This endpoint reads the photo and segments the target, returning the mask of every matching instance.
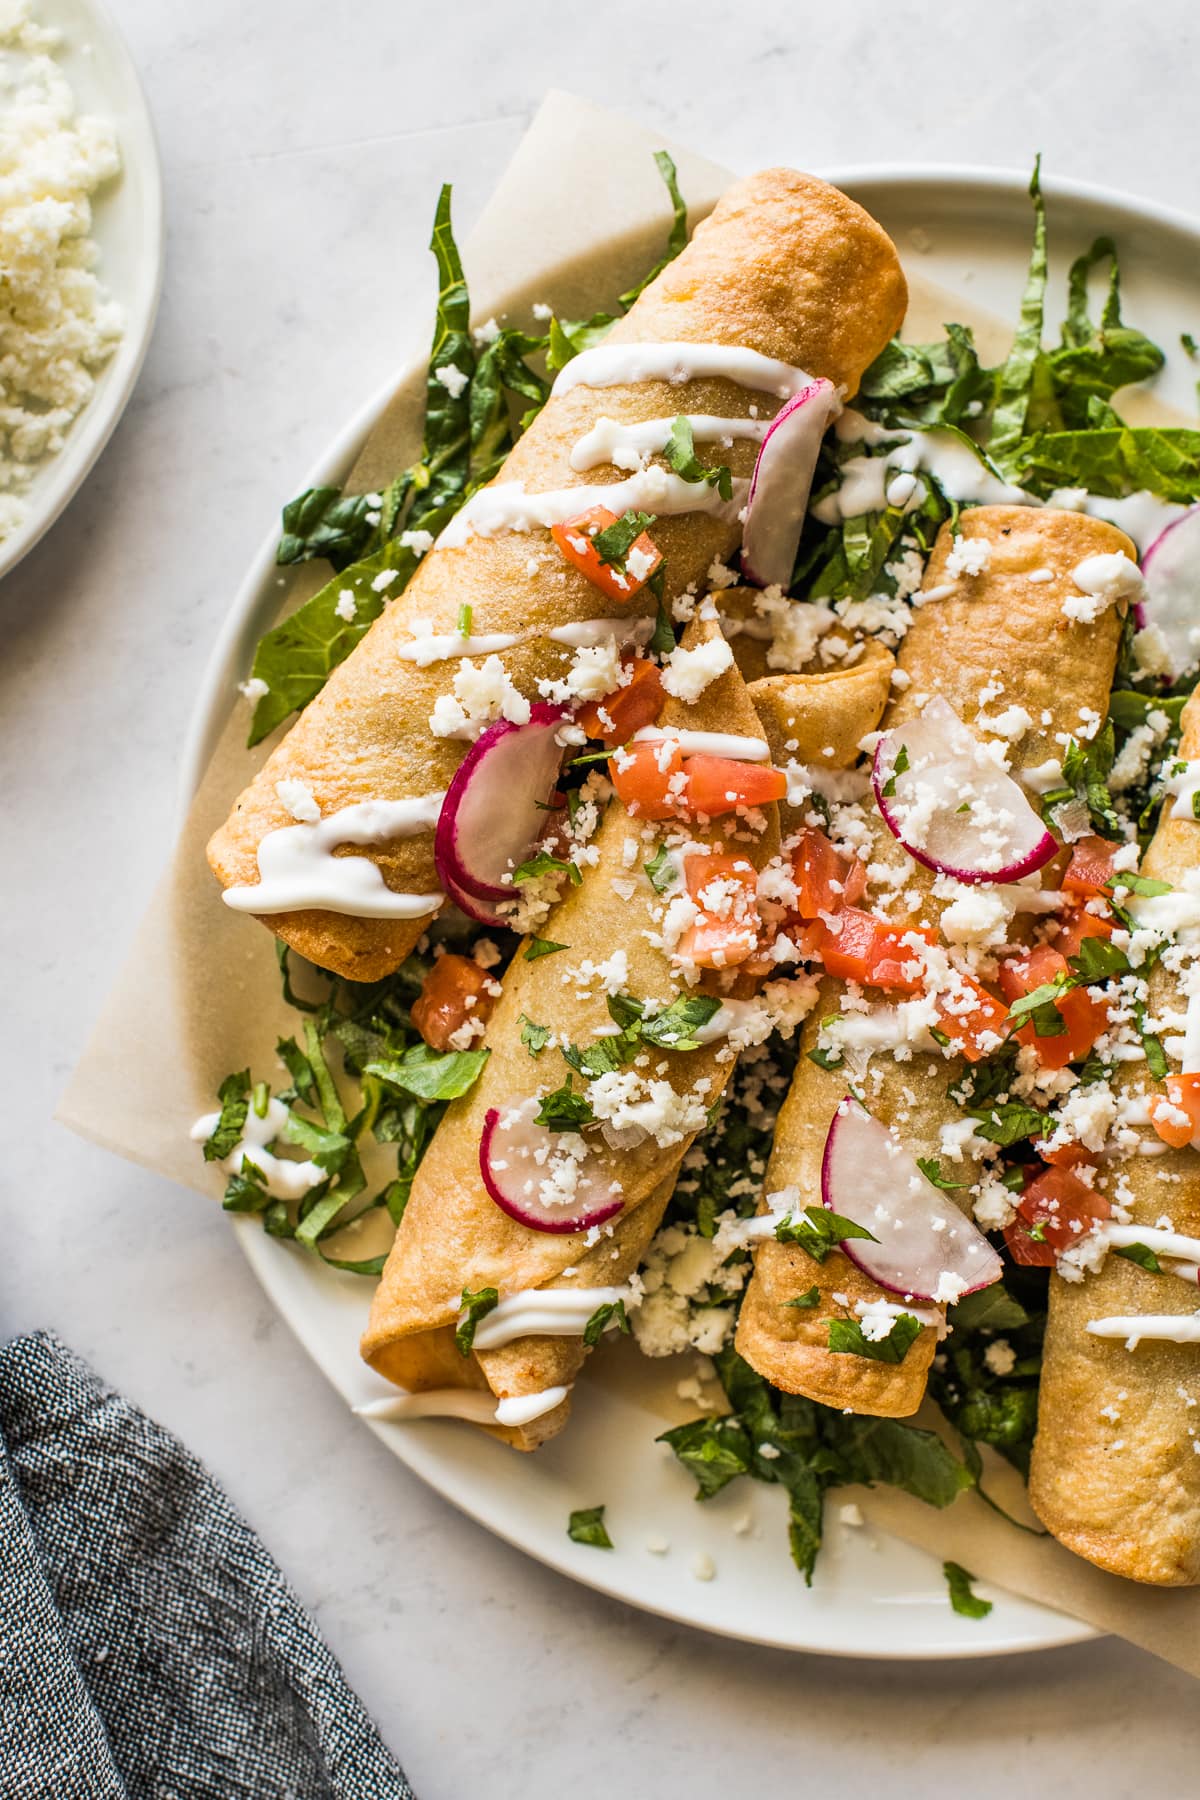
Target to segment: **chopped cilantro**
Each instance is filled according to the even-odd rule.
[[[954,1611],[959,1615],[977,1620],[989,1616],[994,1604],[975,1595],[971,1585],[975,1577],[954,1561],[945,1561],[943,1565],[943,1574],[947,1582],[950,1602]]]
[[[655,515],[639,511],[627,510],[610,525],[595,534],[591,541],[602,561],[619,572],[625,572],[626,559],[636,540],[655,522]]]
[[[619,1299],[614,1302],[605,1302],[598,1306],[589,1318],[583,1333],[583,1341],[586,1347],[594,1347],[609,1326],[614,1325],[620,1334],[628,1335],[631,1330],[624,1299]]]
[[[922,1328],[920,1322],[910,1314],[901,1313],[895,1319],[887,1335],[878,1341],[866,1338],[861,1321],[854,1319],[831,1319],[828,1328],[828,1343],[830,1351],[839,1354],[851,1354],[872,1360],[894,1364],[901,1364]]]
[[[676,872],[674,861],[665,843],[661,841],[656,847],[653,857],[643,863],[643,869],[654,890],[658,893],[663,893],[671,884],[675,878]]]
[[[1114,1253],[1119,1256],[1136,1264],[1148,1272],[1161,1273],[1161,1264],[1157,1255],[1147,1246],[1141,1243],[1135,1243],[1130,1245],[1115,1248]]]
[[[605,1505],[573,1511],[569,1517],[567,1533],[571,1541],[592,1547],[612,1550],[614,1546],[604,1522]]]
[[[551,1035],[551,1028],[534,1022],[523,1012],[519,1017],[521,1042],[531,1056],[537,1057],[545,1047]]]
[[[805,1310],[811,1310],[819,1304],[821,1299],[821,1292],[817,1285],[813,1284],[808,1290],[792,1299],[781,1303],[786,1309]]]
[[[568,945],[534,936],[530,941],[525,952],[525,960],[531,962],[569,948]]]
[[[878,1241],[870,1231],[844,1216],[820,1206],[813,1205],[805,1208],[805,1219],[782,1218],[776,1226],[775,1235],[778,1242],[799,1245],[816,1262],[823,1263],[831,1252],[847,1239],[864,1239],[873,1242]]]
[[[470,1354],[478,1324],[497,1306],[499,1298],[498,1291],[494,1286],[486,1286],[474,1292],[464,1287],[460,1302],[462,1313],[455,1331],[455,1343],[460,1355],[465,1359]]]

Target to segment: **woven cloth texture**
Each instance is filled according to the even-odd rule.
[[[261,1543],[194,1455],[101,1381],[67,1346],[46,1333],[16,1337],[0,1350],[0,1797],[13,1800],[413,1800],[411,1789],[307,1614]]]

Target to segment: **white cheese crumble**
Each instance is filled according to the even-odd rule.
[[[734,660],[732,649],[724,637],[715,637],[692,650],[679,646],[669,656],[663,670],[663,688],[669,694],[687,703],[694,703],[711,683],[733,666]]]
[[[1137,565],[1121,552],[1093,555],[1072,568],[1071,578],[1079,593],[1064,600],[1061,610],[1065,617],[1077,623],[1093,623],[1112,605],[1120,601],[1138,602],[1145,599],[1145,582]]]
[[[17,528],[26,514],[25,495],[40,464],[61,451],[69,428],[93,396],[96,375],[114,351],[123,329],[122,312],[95,277],[98,250],[91,236],[91,196],[120,170],[120,158],[113,126],[106,120],[76,113],[73,91],[53,59],[62,44],[61,34],[34,25],[28,0],[10,0],[0,11],[0,50],[26,53],[21,62],[0,57],[0,324],[0,539]]]
[[[298,778],[285,778],[275,782],[275,793],[292,818],[301,823],[315,824],[321,819],[321,812],[307,784]]]
[[[501,717],[520,726],[529,722],[531,706],[514,686],[499,656],[491,655],[478,665],[467,659],[462,660],[453,682],[453,693],[438,696],[429,720],[430,730],[434,736],[446,738],[456,737],[474,739],[485,725]]]
[[[991,543],[985,538],[966,538],[957,534],[953,540],[952,547],[945,564],[945,574],[952,579],[965,575],[973,577],[985,572],[989,566],[991,558]]]
[[[451,398],[458,399],[468,384],[469,376],[453,364],[447,364],[434,370],[435,379],[444,387]]]

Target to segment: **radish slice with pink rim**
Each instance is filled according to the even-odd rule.
[[[742,550],[742,569],[749,580],[760,586],[790,585],[818,455],[825,431],[842,409],[835,386],[821,377],[810,382],[783,406],[771,423],[759,449],[749,489]]]
[[[993,760],[992,754],[941,696],[935,696],[918,716],[891,730],[877,744],[871,778],[879,811],[888,828],[914,859],[927,867],[968,884],[1014,882],[1042,867],[1059,848],[1019,784]]]
[[[1165,528],[1145,550],[1141,563],[1147,590],[1145,601],[1141,603],[1141,625],[1156,627],[1166,643],[1173,679],[1200,663],[1200,506],[1192,506]]]
[[[971,1221],[926,1178],[894,1132],[869,1114],[859,1102],[847,1095],[836,1109],[825,1143],[821,1174],[822,1204],[870,1232],[875,1240],[848,1238],[839,1246],[848,1259],[882,1288],[910,1300],[946,1304],[994,1283],[1002,1273],[1001,1257]]]
[[[557,1234],[579,1233],[601,1224],[622,1211],[623,1197],[613,1192],[616,1179],[577,1133],[548,1130],[534,1122],[540,1102],[532,1096],[513,1108],[488,1109],[479,1147],[479,1167],[488,1195],[510,1218],[538,1232]]]
[[[470,894],[460,887],[442,870],[440,874],[440,880],[447,899],[451,902],[468,918],[478,923],[498,928],[511,928],[510,910],[503,910],[497,904]]]
[[[489,726],[469,749],[448,787],[435,831],[434,860],[443,885],[489,901],[513,900],[514,888],[502,878],[525,860],[543,833],[546,805],[556,785],[563,756],[556,733],[571,715],[565,706],[535,704],[524,726],[501,720]]]

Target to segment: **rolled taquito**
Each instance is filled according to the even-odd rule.
[[[596,446],[610,431],[686,414],[736,422],[717,447],[737,484],[730,503],[704,482],[681,485],[653,458],[664,492],[643,494],[665,562],[666,598],[702,584],[712,563],[732,554],[740,535],[739,515],[763,426],[797,384],[797,368],[850,391],[902,321],[907,290],[894,247],[878,224],[835,188],[794,170],[770,169],[737,184],[591,356],[608,355],[607,373],[582,357],[561,374],[550,401],[510,454],[494,485],[470,502],[475,529],[457,519],[421,565],[403,597],[383,612],[261,768],[209,844],[209,861],[231,902],[253,912],[310,961],[356,980],[376,980],[400,965],[441,903],[431,835],[438,802],[466,749],[461,737],[436,735],[429,721],[451,730],[463,703],[453,685],[465,666],[480,708],[503,705],[504,680],[469,674],[484,668],[489,638],[499,650],[507,683],[523,699],[537,699],[539,682],[562,679],[571,661],[572,645],[547,635],[620,611],[632,618],[654,608],[647,591],[618,608],[560,554],[543,526],[525,518],[504,530],[495,510],[499,489],[544,498],[579,487],[582,506],[593,504],[595,487],[629,481],[629,451],[615,468]],[[327,838],[346,809],[380,801],[412,803],[402,834],[380,839],[380,815],[355,814],[349,842],[335,850],[373,863],[383,878],[355,904],[370,917],[331,908],[329,892],[261,880],[263,840],[319,813]],[[710,353],[680,351],[664,379],[653,356],[613,386],[612,352],[634,345],[707,346]],[[464,606],[470,608],[470,641],[455,637]],[[444,646],[435,661],[420,661],[436,638]]]
[[[1103,1569],[1138,1581],[1171,1587],[1200,1583],[1200,1357],[1196,1344],[1142,1339],[1129,1348],[1139,1316],[1195,1315],[1198,1297],[1194,1274],[1155,1273],[1110,1251],[1100,1269],[1073,1282],[1052,1274],[1029,1491],[1035,1512],[1060,1542]],[[1133,1226],[1168,1228],[1185,1237],[1200,1238],[1200,1160],[1194,1147],[1167,1148],[1149,1127],[1141,1126],[1138,1147],[1119,1161],[1119,1196]],[[1177,817],[1168,800],[1140,868],[1141,874],[1182,891],[1200,868],[1200,821]],[[1184,970],[1159,964],[1149,975],[1149,1012],[1156,1019],[1187,1008]],[[1128,1104],[1152,1088],[1143,1063],[1119,1063],[1113,1085]],[[1194,693],[1184,710],[1180,758],[1200,760],[1200,693]],[[1129,1321],[1116,1338],[1093,1335],[1088,1323],[1108,1319]],[[1125,1104],[1126,1118],[1146,1110]]]
[[[1113,526],[1072,513],[1009,507],[983,507],[963,512],[956,529],[942,527],[923,581],[927,600],[917,608],[896,660],[900,685],[882,719],[887,731],[915,716],[928,696],[940,693],[979,733],[999,718],[1015,772],[1061,756],[1063,738],[1106,713],[1122,621],[1113,607],[1088,624],[1063,614],[1064,601],[1080,596],[1071,573],[1086,557],[1115,552],[1133,556],[1132,543]],[[837,1250],[820,1266],[800,1247],[768,1239],[759,1246],[739,1317],[738,1351],[775,1386],[839,1408],[883,1416],[907,1416],[921,1404],[939,1327],[928,1322],[898,1365],[829,1350],[829,1320],[860,1317],[856,1307],[892,1299]],[[771,1198],[789,1190],[798,1208],[821,1203],[821,1163],[829,1126],[852,1073],[862,1083],[871,1114],[897,1130],[913,1157],[946,1158],[943,1129],[963,1119],[947,1091],[964,1066],[958,1056],[909,1050],[901,1061],[886,1047],[852,1070],[828,1069],[811,1060],[823,1018],[841,1011],[843,984],[827,980],[803,1033],[797,1071],[780,1112],[764,1188],[764,1211],[778,1208]],[[866,839],[859,852],[868,867],[870,886],[862,903],[894,921],[953,930],[948,908],[961,897],[909,857],[867,800]],[[968,1142],[956,1144],[951,1178],[966,1185],[952,1195],[968,1210],[981,1167]],[[802,1310],[787,1304],[816,1284],[820,1303]],[[954,554],[956,538],[988,546],[975,556]],[[1014,706],[1029,720],[1012,737],[1016,716],[1003,717]]]
[[[675,1110],[674,1127],[619,1148],[597,1135],[590,1148],[591,1167],[618,1187],[623,1205],[614,1225],[585,1235],[539,1231],[514,1220],[489,1197],[480,1171],[480,1149],[487,1113],[558,1088],[571,1074],[558,1045],[586,1046],[612,1032],[613,957],[619,957],[620,991],[653,1006],[666,1005],[682,985],[664,938],[667,900],[644,872],[666,827],[638,823],[613,796],[592,842],[598,857],[549,915],[543,930],[562,950],[529,962],[522,948],[510,964],[483,1039],[490,1057],[472,1093],[451,1103],[422,1162],[373,1303],[361,1352],[374,1369],[409,1392],[443,1387],[455,1373],[468,1386],[487,1385],[501,1403],[568,1390],[586,1354],[581,1336],[531,1336],[452,1362],[444,1353],[466,1291],[494,1287],[503,1300],[561,1286],[603,1289],[629,1278],[658,1224],[680,1162],[727,1082],[736,1058],[723,1037],[687,1051],[657,1049],[633,1070],[655,1087],[658,1109]],[[663,728],[716,732],[763,741],[757,716],[737,668],[732,664],[689,705],[670,699],[661,714]],[[774,804],[748,823],[731,816],[687,827],[689,841],[744,856],[761,870],[779,850]],[[566,1422],[566,1395],[553,1409],[504,1434],[519,1448],[531,1448]],[[534,1057],[521,1039],[523,1020],[550,1027],[556,1041]],[[687,630],[685,647],[696,648],[721,636],[716,619],[697,618]],[[705,973],[696,991],[720,993],[730,986],[733,971]]]

